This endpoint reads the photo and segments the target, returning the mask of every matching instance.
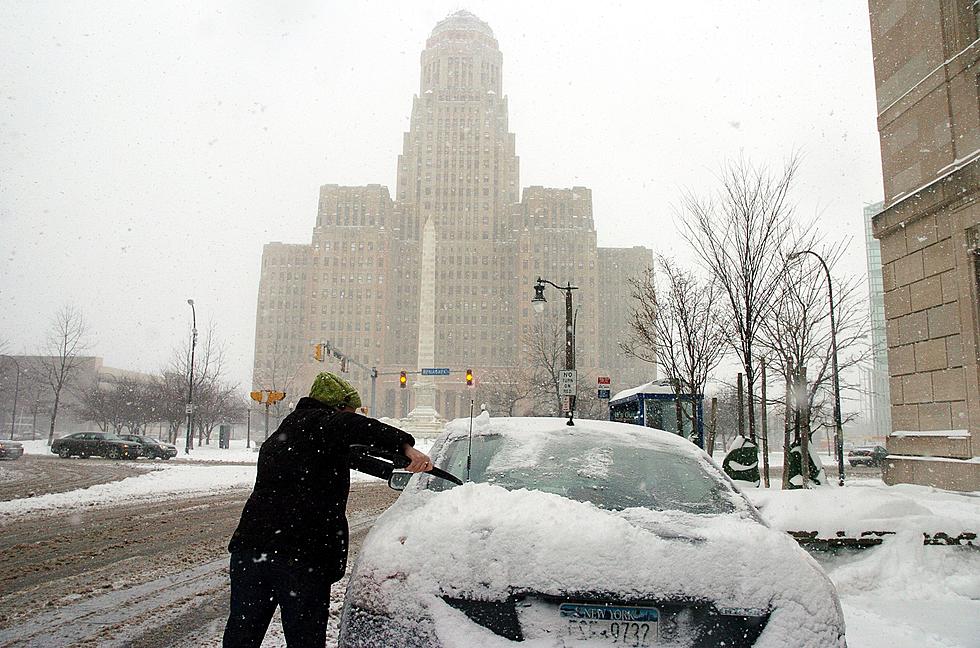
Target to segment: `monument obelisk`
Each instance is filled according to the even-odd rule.
[[[436,252],[437,240],[433,216],[427,216],[422,229],[422,241],[420,259],[420,280],[418,358],[419,369],[435,366],[435,334]],[[418,380],[414,382],[415,398],[415,407],[401,423],[401,427],[414,435],[423,437],[434,436],[441,432],[445,423],[436,410],[436,389],[432,377],[418,374]]]

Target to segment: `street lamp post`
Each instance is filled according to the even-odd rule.
[[[835,452],[838,464],[839,486],[844,486],[844,470],[843,441],[838,364],[838,354],[836,334],[835,308],[831,276],[828,266],[822,257],[817,253],[811,250],[803,250],[789,255],[786,261],[791,261],[800,257],[805,254],[810,254],[818,259],[825,273],[828,284],[832,354],[832,376],[834,396],[835,444]],[[808,460],[804,457],[803,462]]]
[[[545,283],[565,293],[566,319],[566,350],[565,369],[573,371],[575,367],[574,320],[572,302],[572,291],[579,288],[569,282],[564,286],[560,286],[552,282],[539,277],[534,286],[535,294],[531,301],[533,307],[536,313],[543,312],[546,301],[544,295]],[[575,403],[575,395],[569,395],[569,416],[567,425],[574,425],[573,418]]]
[[[192,341],[189,371],[188,399],[186,410],[187,415],[185,445],[185,454],[189,454],[193,446],[193,394],[194,362],[195,350],[197,337],[196,322],[196,312],[193,299],[188,299],[187,302],[191,307],[192,311]]]

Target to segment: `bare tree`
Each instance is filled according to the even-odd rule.
[[[104,431],[112,430],[117,433],[128,432],[135,434],[142,434],[149,423],[156,420],[156,390],[153,382],[128,376],[106,377],[80,394],[79,400],[81,404],[78,414],[81,418],[94,422]]]
[[[111,393],[97,382],[81,393],[81,405],[78,411],[79,418],[96,424],[105,433],[111,428],[116,429],[114,424],[117,419],[115,408],[116,403]]]
[[[799,417],[801,433],[809,437],[820,426],[833,424],[830,413],[832,400],[832,351],[828,294],[826,276],[821,267],[815,264],[795,263],[788,266],[781,281],[782,286],[775,306],[762,324],[760,348],[777,361],[771,364],[783,381],[792,387],[794,397],[772,400],[785,408],[787,420],[795,421]],[[839,373],[846,375],[846,369],[863,363],[871,353],[867,344],[868,314],[863,298],[863,283],[855,277],[833,277],[835,269],[846,250],[844,243],[822,246],[821,255],[826,261],[834,282],[836,328]]]
[[[784,270],[783,252],[794,247],[794,237],[807,236],[807,231],[795,231],[789,194],[798,166],[797,158],[792,158],[780,173],[774,174],[764,167],[756,167],[743,160],[729,163],[721,172],[721,189],[713,196],[700,197],[688,192],[684,197],[680,218],[682,235],[720,286],[729,310],[729,327],[728,344],[735,350],[743,367],[747,383],[749,436],[754,440],[756,436],[755,389],[757,378],[755,360],[756,347],[763,323],[774,306]]]
[[[38,372],[52,391],[52,404],[50,414],[50,424],[47,445],[52,444],[60,404],[65,388],[73,383],[87,347],[86,339],[86,328],[81,312],[71,305],[65,305],[54,317],[46,340],[39,354],[38,365]]]
[[[532,401],[539,390],[538,379],[533,370],[527,366],[517,366],[513,367],[496,369],[487,372],[480,378],[476,394],[478,403],[485,403],[491,413],[509,416],[517,416],[533,406]]]
[[[171,367],[161,371],[160,375],[155,378],[153,388],[155,396],[155,415],[156,419],[167,423],[167,442],[175,443],[181,426],[186,422],[186,406],[188,379],[186,374],[182,374]]]
[[[723,357],[726,345],[726,322],[721,313],[723,295],[719,283],[713,279],[706,282],[699,281],[691,272],[683,270],[672,260],[662,256],[658,258],[663,278],[661,287],[656,285],[656,273],[649,267],[638,277],[629,279],[633,302],[630,314],[630,337],[620,345],[626,354],[658,365],[674,387],[676,395],[687,394],[702,396],[710,374],[716,368]],[[697,407],[692,407],[688,415],[695,430],[698,426]]]
[[[253,388],[276,391],[282,391],[288,394],[293,393],[294,383],[300,368],[300,363],[298,363],[286,344],[286,338],[276,337],[269,355],[269,365],[256,369],[253,376]],[[287,401],[280,401],[272,405],[273,416],[282,419],[282,409]]]
[[[203,339],[197,348],[194,367],[195,431],[198,437],[198,443],[210,443],[211,435],[219,423],[239,419],[240,405],[237,395],[240,387],[225,382],[226,362],[226,346],[219,338],[214,323],[209,323]],[[164,395],[171,401],[165,410],[174,437],[184,419],[176,416],[178,411],[183,412],[186,403],[190,364],[190,340],[175,348],[171,366],[164,373]]]
[[[563,406],[562,398],[560,394],[560,372],[565,368],[566,333],[565,315],[559,316],[546,312],[540,314],[535,318],[530,331],[523,340],[536,387],[535,394],[545,413],[561,417]]]

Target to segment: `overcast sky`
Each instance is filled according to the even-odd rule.
[[[793,2],[440,2],[273,2],[254,0],[174,2],[6,1],[0,4],[0,335],[16,353],[35,350],[54,311],[69,301],[82,308],[91,330],[92,351],[114,367],[156,371],[190,327],[189,296],[196,300],[199,327],[212,320],[229,346],[232,378],[249,385],[261,248],[268,241],[308,243],[314,222],[319,184],[384,184],[391,189],[413,95],[418,92],[420,52],[434,24],[451,12],[465,7],[491,24],[504,56],[503,82],[521,163],[521,186],[591,187],[600,246],[646,245],[659,252],[685,255],[675,228],[674,207],[684,189],[710,188],[720,163],[741,154],[755,162],[779,166],[795,149],[804,155],[795,197],[800,213],[818,219],[831,235],[852,238],[848,270],[864,274],[863,206],[882,197],[867,3],[859,1]]]

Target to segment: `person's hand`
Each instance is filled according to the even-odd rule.
[[[430,471],[433,466],[429,456],[417,450],[409,444],[403,445],[403,454],[410,460],[410,464],[403,469],[413,473]]]

